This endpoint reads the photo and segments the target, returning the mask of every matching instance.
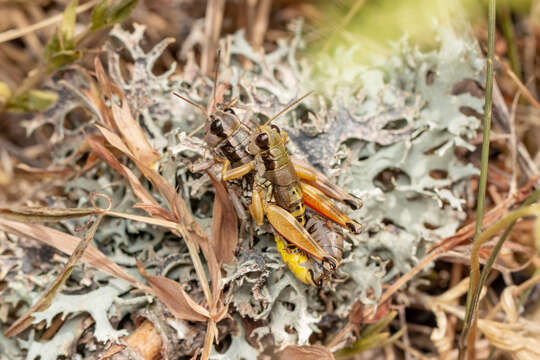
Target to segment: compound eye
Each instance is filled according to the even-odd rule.
[[[210,131],[215,134],[218,135],[223,133],[223,125],[221,120],[216,118],[213,118],[213,120],[210,126]]]
[[[236,115],[233,109],[231,108],[225,108],[223,111],[227,113],[229,113],[233,115]]]
[[[269,126],[278,133],[280,133],[280,128],[276,125],[273,124]]]
[[[268,135],[264,132],[263,132],[256,137],[255,142],[258,147],[262,149],[267,149],[269,146],[269,139]]]

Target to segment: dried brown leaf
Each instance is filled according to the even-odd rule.
[[[138,203],[133,206],[134,208],[138,208],[143,210],[152,216],[155,217],[166,219],[169,221],[174,221],[174,220],[171,215],[173,215],[171,213],[159,205],[150,204],[142,203]]]
[[[208,173],[215,189],[216,193],[213,210],[212,227],[212,236],[213,246],[217,259],[220,264],[231,264],[234,260],[234,253],[238,243],[238,221],[235,210],[223,183],[217,179],[209,172]]]
[[[135,157],[144,164],[149,167],[152,167],[157,160],[159,160],[159,155],[148,141],[143,131],[137,122],[133,118],[126,99],[122,99],[122,105],[121,107],[114,103],[112,103],[112,107],[113,117],[120,132],[125,142]]]
[[[84,166],[83,167],[80,171],[78,175],[79,176],[94,168],[96,166],[101,162],[100,159],[96,153],[92,152],[88,156]]]
[[[222,308],[220,301],[221,293],[220,289],[221,279],[221,270],[208,237],[202,228],[193,218],[185,202],[171,185],[159,174],[153,168],[154,163],[159,157],[147,140],[141,128],[133,118],[123,94],[117,94],[122,101],[122,107],[112,103],[113,121],[124,140],[112,131],[100,125],[96,125],[103,135],[111,145],[125,154],[132,160],[142,173],[146,177],[168,202],[172,214],[166,218],[179,223],[184,226],[172,232],[183,237],[188,247],[197,273],[210,308],[213,313],[220,312]],[[210,289],[206,275],[198,254],[200,245],[207,262],[212,282],[212,292]],[[155,206],[149,206],[143,203],[142,207],[154,215],[163,215],[163,211],[157,210]],[[183,298],[184,303],[190,301]]]
[[[81,73],[87,76],[90,89],[80,89],[94,104],[102,118],[105,125],[111,128],[115,126],[112,120],[112,112],[109,106],[107,106],[103,97],[103,91],[109,99],[111,99],[112,93],[112,87],[111,83],[105,74],[102,64],[96,56],[95,63],[95,74],[98,80],[98,86],[96,86],[95,82],[91,80],[85,69],[81,69]]]
[[[48,308],[61,287],[71,274],[75,266],[79,261],[93,238],[98,227],[104,215],[100,214],[90,228],[88,230],[82,240],[78,244],[65,265],[63,270],[40,298],[27,312],[11,325],[9,329],[5,332],[5,336],[15,336],[23,331],[31,325],[33,321],[32,313],[43,311]]]
[[[178,195],[173,187],[160,175],[137,158],[126,145],[122,139],[116,134],[110,130],[99,125],[96,125],[106,139],[111,145],[125,154],[136,164],[146,178],[152,182],[152,183],[169,203],[175,218],[180,219],[187,219],[185,217],[189,212],[185,203],[182,198]]]
[[[325,347],[321,345],[313,345],[309,346],[290,346],[284,349],[279,355],[279,359],[284,360],[335,360],[333,354]]]
[[[353,307],[349,315],[349,322],[356,325],[360,325],[363,323],[365,318],[364,313],[364,305],[362,302],[358,301],[353,305]]]
[[[162,276],[150,276],[139,262],[137,266],[140,272],[147,280],[153,292],[167,307],[176,318],[191,321],[207,321],[210,317],[209,311],[202,306],[198,304],[186,293],[181,285],[175,281]]]
[[[135,157],[134,156],[129,149],[124,143],[122,139],[115,133],[107,128],[103,126],[96,124],[95,126],[97,127],[108,142],[117,149],[131,158]]]
[[[366,317],[364,317],[363,322],[364,323],[375,323],[379,321],[384,318],[390,313],[391,303],[390,299],[388,299],[388,300],[381,304],[377,306],[377,311],[374,316]]]
[[[113,86],[111,82],[106,74],[102,64],[97,55],[94,60],[95,74],[97,78],[99,86],[100,91],[106,96],[110,99],[112,99],[113,91]]]
[[[211,307],[213,309],[217,308],[221,295],[220,287],[221,285],[221,267],[217,260],[217,258],[214,249],[211,244],[207,237],[203,238],[199,238],[199,244],[207,262],[208,268],[209,270],[212,288],[212,295],[213,297]]]
[[[0,229],[17,235],[23,237],[31,238],[45,244],[53,247],[67,254],[72,254],[80,242],[79,238],[45,226],[37,224],[27,224],[2,218],[0,218]],[[124,280],[135,286],[140,288],[141,286],[134,278],[127,273],[125,269],[108,259],[106,255],[90,244],[82,256],[81,261],[89,265],[116,277]]]
[[[152,147],[138,123],[133,117],[130,110],[129,105],[123,93],[110,82],[97,56],[94,61],[97,79],[101,89],[104,89],[105,95],[111,100],[113,93],[121,100],[121,107],[112,100],[110,110],[112,113],[112,121],[116,130],[122,135],[123,141],[127,146],[135,158],[147,166],[151,168],[158,159],[159,161],[159,155],[156,150]],[[104,99],[100,98],[99,102],[102,103]]]

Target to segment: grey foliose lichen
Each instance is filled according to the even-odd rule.
[[[254,51],[240,32],[221,40],[222,58],[219,79],[230,86],[225,98],[239,97],[238,106],[252,111],[255,120],[269,118],[293,100],[311,90],[317,91],[294,110],[275,121],[289,133],[291,153],[308,161],[348,191],[362,199],[365,206],[349,214],[366,228],[361,235],[348,234],[342,264],[333,279],[320,290],[299,283],[281,261],[267,228],[256,229],[253,249],[245,241],[234,265],[226,267],[223,285],[234,319],[260,320],[251,332],[252,342],[246,341],[240,320],[230,346],[222,354],[214,352],[213,358],[251,358],[266,346],[282,347],[308,344],[311,336],[325,326],[321,321],[326,317],[346,317],[354,303],[376,304],[384,283],[411,269],[423,255],[428,244],[454,234],[465,215],[461,207],[463,195],[460,185],[479,171],[471,165],[463,163],[456,155],[456,147],[473,148],[469,143],[479,125],[478,119],[464,114],[464,107],[481,113],[482,101],[468,93],[456,93],[455,86],[462,81],[482,82],[482,58],[471,38],[460,38],[449,29],[439,31],[439,48],[423,53],[404,40],[394,45],[394,54],[375,66],[356,64],[359,48],[338,48],[333,54],[314,58],[301,57],[303,44],[300,22],[291,26],[295,35],[292,41],[279,41],[275,50],[266,54]],[[122,75],[120,57],[112,44],[107,45],[108,68],[112,81],[126,93],[132,112],[143,126],[152,144],[163,156],[159,168],[168,181],[180,190],[201,222],[210,231],[212,187],[206,175],[192,174],[187,165],[207,155],[200,139],[186,135],[203,121],[197,109],[173,97],[171,92],[176,91],[203,105],[212,97],[212,79],[202,74],[189,47],[184,47],[182,56],[187,60],[182,72],[174,75],[175,64],[165,74],[155,75],[152,71],[155,61],[170,41],[164,40],[147,53],[141,49],[144,26],[135,25],[133,33],[116,26],[110,33],[115,43],[127,51],[131,62],[129,79]],[[165,257],[175,254],[184,261],[168,275],[188,285],[193,293],[199,292],[186,247],[161,229],[116,219],[104,221],[95,238],[116,262],[133,267],[135,256],[159,267]],[[128,212],[136,201],[127,183],[117,181],[113,170],[103,166],[67,183],[66,189],[78,204],[84,203],[91,191],[102,191],[112,197],[114,206]],[[67,109],[83,107],[99,119],[99,112],[79,89],[85,82],[83,78],[56,84],[62,91],[70,90],[70,96],[57,111],[49,110],[46,121],[60,128]],[[109,340],[118,337],[104,317],[89,312],[97,323],[99,341]],[[109,305],[126,302],[126,292],[108,293]],[[195,23],[189,43],[203,42],[200,24]],[[146,304],[145,300],[130,302],[132,312]],[[39,318],[53,319],[52,307]],[[58,147],[58,154],[67,154],[67,145]],[[28,128],[39,127],[40,118]],[[62,139],[62,130],[57,130],[57,139]],[[70,309],[71,313],[90,311]],[[25,344],[33,354],[32,344]]]

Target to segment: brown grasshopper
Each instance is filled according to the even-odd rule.
[[[248,152],[255,156],[254,160],[256,173],[250,208],[250,212],[258,225],[262,225],[265,216],[278,234],[292,244],[291,248],[294,255],[297,247],[321,263],[325,271],[334,271],[338,264],[337,259],[322,248],[319,242],[315,241],[304,226],[306,223],[304,201],[309,206],[323,215],[356,233],[360,231],[361,226],[340,210],[328,197],[311,185],[301,184],[285,147],[287,139],[287,134],[275,125],[268,125],[278,114],[257,130],[252,136],[248,148]],[[286,260],[290,254],[282,250],[281,255],[298,278],[305,278],[309,276],[303,273],[304,269],[297,269],[293,261],[293,266]],[[317,283],[317,279],[311,274],[313,282]]]
[[[233,190],[229,192],[239,218],[243,221],[247,220],[245,209],[246,203],[242,201],[251,190],[252,179],[247,178],[239,183],[232,180],[250,177],[254,167],[254,157],[246,151],[253,130],[247,124],[246,119],[240,120],[233,109],[236,99],[227,103],[217,102],[216,95],[220,57],[218,53],[212,100],[207,109],[200,105],[175,92],[176,96],[197,108],[205,117],[205,122],[189,135],[195,134],[199,130],[204,129],[204,139],[214,158],[213,162],[204,166],[208,168],[217,162],[222,163],[221,177],[223,181],[228,181]],[[347,204],[354,210],[361,206],[361,202],[340,188],[334,185],[315,169],[293,157],[292,162],[294,169],[308,191],[313,188],[317,188],[329,197]],[[270,120],[273,120],[291,109],[303,99],[302,98],[287,106]],[[201,167],[193,171],[200,171],[205,169]]]
[[[308,199],[322,199],[326,204],[315,209],[330,210],[331,214],[324,215],[358,233],[360,226],[345,215],[324,193],[355,208],[361,206],[359,201],[339,188],[330,183],[324,176],[305,164],[298,162],[295,166],[289,159],[285,149],[286,133],[284,139],[280,137],[282,153],[286,155],[285,161],[286,167],[281,173],[272,179],[280,190],[276,192],[277,196],[288,196],[286,191],[295,191],[296,195],[300,195],[297,204],[302,210],[302,214],[298,214],[282,199],[276,203],[264,202],[262,209],[267,209],[266,214],[271,224],[280,234],[287,233],[286,226],[295,228],[293,239],[286,235],[286,239],[326,265],[324,271],[320,271],[317,264],[303,253],[290,251],[294,247],[288,246],[289,257],[281,251],[283,259],[291,268],[302,263],[306,263],[304,273],[300,277],[298,271],[293,271],[302,281],[312,284],[320,284],[320,280],[336,268],[339,259],[325,251],[319,243],[325,244],[332,236],[324,238],[321,231],[315,232],[321,238],[315,239],[303,227],[304,223],[302,193],[308,194]],[[226,104],[218,103],[216,97],[219,63],[218,63],[214,83],[213,98],[208,110],[177,93],[174,94],[199,109],[205,117],[205,122],[191,134],[201,129],[205,129],[204,139],[212,153],[215,161],[223,164],[221,172],[222,179],[228,182],[234,189],[229,192],[237,213],[242,222],[246,221],[245,210],[246,200],[250,201],[248,195],[253,182],[253,171],[256,165],[255,155],[262,155],[248,151],[248,146],[253,132],[248,125],[237,116],[232,108],[234,100]],[[249,208],[257,223],[262,224],[261,211],[254,211],[260,200],[260,193],[257,189],[253,194]],[[272,118],[269,122],[281,115],[303,100],[304,96],[285,108]],[[279,188],[280,184],[289,180],[295,180],[283,188]],[[307,183],[300,185],[298,178],[302,179]],[[279,249],[281,240],[276,237]],[[270,128],[280,130],[274,124]],[[301,222],[293,217],[298,216]],[[241,184],[234,182],[241,180]]]

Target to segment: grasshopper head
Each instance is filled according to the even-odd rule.
[[[241,121],[232,108],[228,107],[222,110],[217,110],[209,115],[206,120],[204,140],[210,145],[214,146],[221,142],[222,140],[227,138],[237,130],[241,123]]]

